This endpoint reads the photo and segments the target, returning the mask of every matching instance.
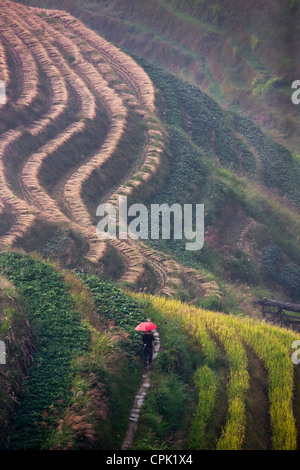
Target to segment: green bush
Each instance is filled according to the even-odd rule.
[[[237,249],[233,251],[231,256],[224,259],[223,264],[226,272],[228,272],[230,277],[232,281],[238,281],[256,285],[259,281],[259,274],[255,266],[251,261],[248,254],[241,250]]]
[[[184,418],[187,413],[189,404],[187,387],[182,380],[177,374],[170,374],[161,376],[159,382],[153,385],[149,393],[150,394],[149,399],[153,406],[154,411],[158,413],[166,424],[169,431],[174,431],[180,427]]]
[[[171,429],[177,429],[180,425],[188,409],[188,396],[186,386],[178,376],[173,374],[165,378],[165,380],[160,383],[156,391],[157,408],[163,417],[169,424]]]
[[[266,246],[262,251],[261,256],[261,266],[262,270],[273,278],[277,277],[279,265],[282,260],[282,253],[280,249],[277,245],[273,244],[273,245]]]
[[[300,269],[297,265],[293,264],[286,264],[281,270],[279,274],[279,281],[286,291],[290,294],[294,301],[300,301]]]

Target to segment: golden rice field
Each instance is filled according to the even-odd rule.
[[[197,371],[196,378],[196,384],[199,389],[199,408],[193,425],[194,445],[202,441],[202,437],[205,432],[205,425],[208,415],[214,412],[216,392],[215,377],[213,367],[217,357],[217,347],[221,347],[228,360],[229,368],[227,379],[227,388],[228,408],[226,422],[216,446],[217,449],[242,449],[245,437],[246,421],[245,400],[250,382],[246,349],[250,348],[265,367],[268,377],[268,395],[273,449],[280,449],[289,450],[297,448],[297,429],[293,409],[294,387],[294,368],[298,366],[292,363],[292,343],[299,339],[296,333],[291,330],[280,328],[252,318],[224,314],[206,310],[174,300],[158,297],[153,297],[143,294],[133,294],[134,298],[144,302],[149,302],[167,318],[180,319],[184,328],[199,346],[205,356],[205,366]]]

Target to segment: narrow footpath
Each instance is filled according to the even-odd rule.
[[[129,450],[131,449],[140,414],[145,398],[147,391],[150,386],[150,380],[151,370],[146,368],[144,373],[143,373],[141,385],[137,394],[135,397],[129,420],[129,426],[122,445],[120,450]],[[158,332],[154,329],[153,334],[155,341],[155,351],[153,354],[153,361],[156,358],[160,348],[160,340]]]

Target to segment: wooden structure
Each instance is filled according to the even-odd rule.
[[[280,323],[282,326],[291,327],[300,332],[300,305],[288,302],[282,302],[275,300],[269,300],[264,298],[258,300],[257,303],[262,306],[262,312],[265,319],[273,321],[276,323]]]

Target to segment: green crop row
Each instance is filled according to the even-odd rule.
[[[219,165],[244,175],[254,176],[257,164],[254,156],[244,142],[236,136],[236,132],[241,133],[249,143],[257,151],[262,164],[261,173],[262,182],[268,187],[276,189],[282,196],[286,195],[298,205],[300,204],[299,193],[300,168],[288,149],[277,143],[265,134],[251,120],[236,113],[223,111],[215,101],[197,88],[172,75],[160,68],[144,60],[135,57],[145,69],[161,92],[163,98],[159,102],[166,119],[168,126],[173,126],[188,133],[195,144]],[[175,148],[171,143],[171,150],[177,153]]]
[[[86,351],[90,344],[90,336],[89,331],[81,322],[79,314],[74,310],[73,302],[64,284],[62,275],[57,272],[53,266],[43,263],[28,256],[15,253],[0,253],[0,270],[17,288],[23,299],[30,323],[36,336],[36,351],[33,356],[33,361],[28,371],[28,379],[24,385],[22,394],[19,398],[20,403],[16,415],[13,434],[9,436],[8,447],[12,449],[36,449],[42,446],[62,412],[71,402],[70,384],[72,379],[71,370],[71,362]]]
[[[300,165],[293,157],[289,150],[280,144],[274,141],[264,133],[249,119],[240,115],[232,114],[233,120],[233,124],[236,130],[246,137],[249,143],[255,148],[259,155],[262,165],[262,180],[266,187],[271,188],[275,188],[281,196],[287,196],[291,201],[295,202],[298,207],[300,206]]]
[[[246,424],[245,405],[244,401],[249,385],[249,375],[247,369],[247,358],[243,344],[251,348],[264,364],[268,374],[268,395],[269,399],[273,449],[297,449],[297,429],[293,409],[294,389],[294,377],[293,364],[291,358],[293,342],[298,339],[296,333],[283,329],[246,317],[239,317],[209,311],[191,306],[178,301],[157,297],[136,294],[136,298],[143,302],[151,300],[154,308],[173,319],[181,319],[190,335],[196,339],[198,330],[204,327],[208,329],[211,336],[217,340],[226,352],[230,368],[228,387],[228,418],[220,439],[217,445],[219,449],[242,448]]]
[[[228,117],[228,113],[224,112],[218,104],[214,100],[197,88],[170,74],[158,67],[144,60],[135,57],[142,65],[161,92],[163,98],[160,102],[161,110],[166,116],[167,126],[173,126],[190,134],[192,141],[211,158],[220,165],[235,171],[241,172],[252,175],[256,168],[255,158],[243,142],[235,136],[235,130],[232,126]]]
[[[201,449],[205,448],[205,441],[207,422],[214,410],[217,392],[217,375],[206,365],[198,368],[195,374],[195,381],[198,391],[198,409],[191,428],[191,441],[190,445],[192,449]]]
[[[233,449],[237,450],[242,448],[245,437],[246,420],[244,399],[249,385],[249,375],[247,369],[247,356],[244,348],[234,329],[224,324],[217,321],[217,317],[209,315],[195,317],[193,310],[189,311],[191,312],[186,311],[183,317],[184,322],[187,328],[197,341],[200,330],[208,331],[209,334],[217,339],[225,350],[228,358],[230,370],[228,386],[228,414],[226,423],[217,445],[217,449]],[[212,345],[209,355],[207,348],[203,348],[210,360],[212,355],[211,351],[215,349],[210,340],[202,335],[202,345],[204,339],[204,345]]]
[[[81,278],[89,291],[92,293],[96,307],[99,313],[109,320],[113,321],[114,324],[122,328],[129,334],[130,340],[127,345],[127,354],[132,356],[141,353],[141,334],[134,329],[140,323],[146,321],[146,318],[144,313],[133,300],[128,297],[119,289],[115,285],[101,281],[95,276],[80,275]]]

